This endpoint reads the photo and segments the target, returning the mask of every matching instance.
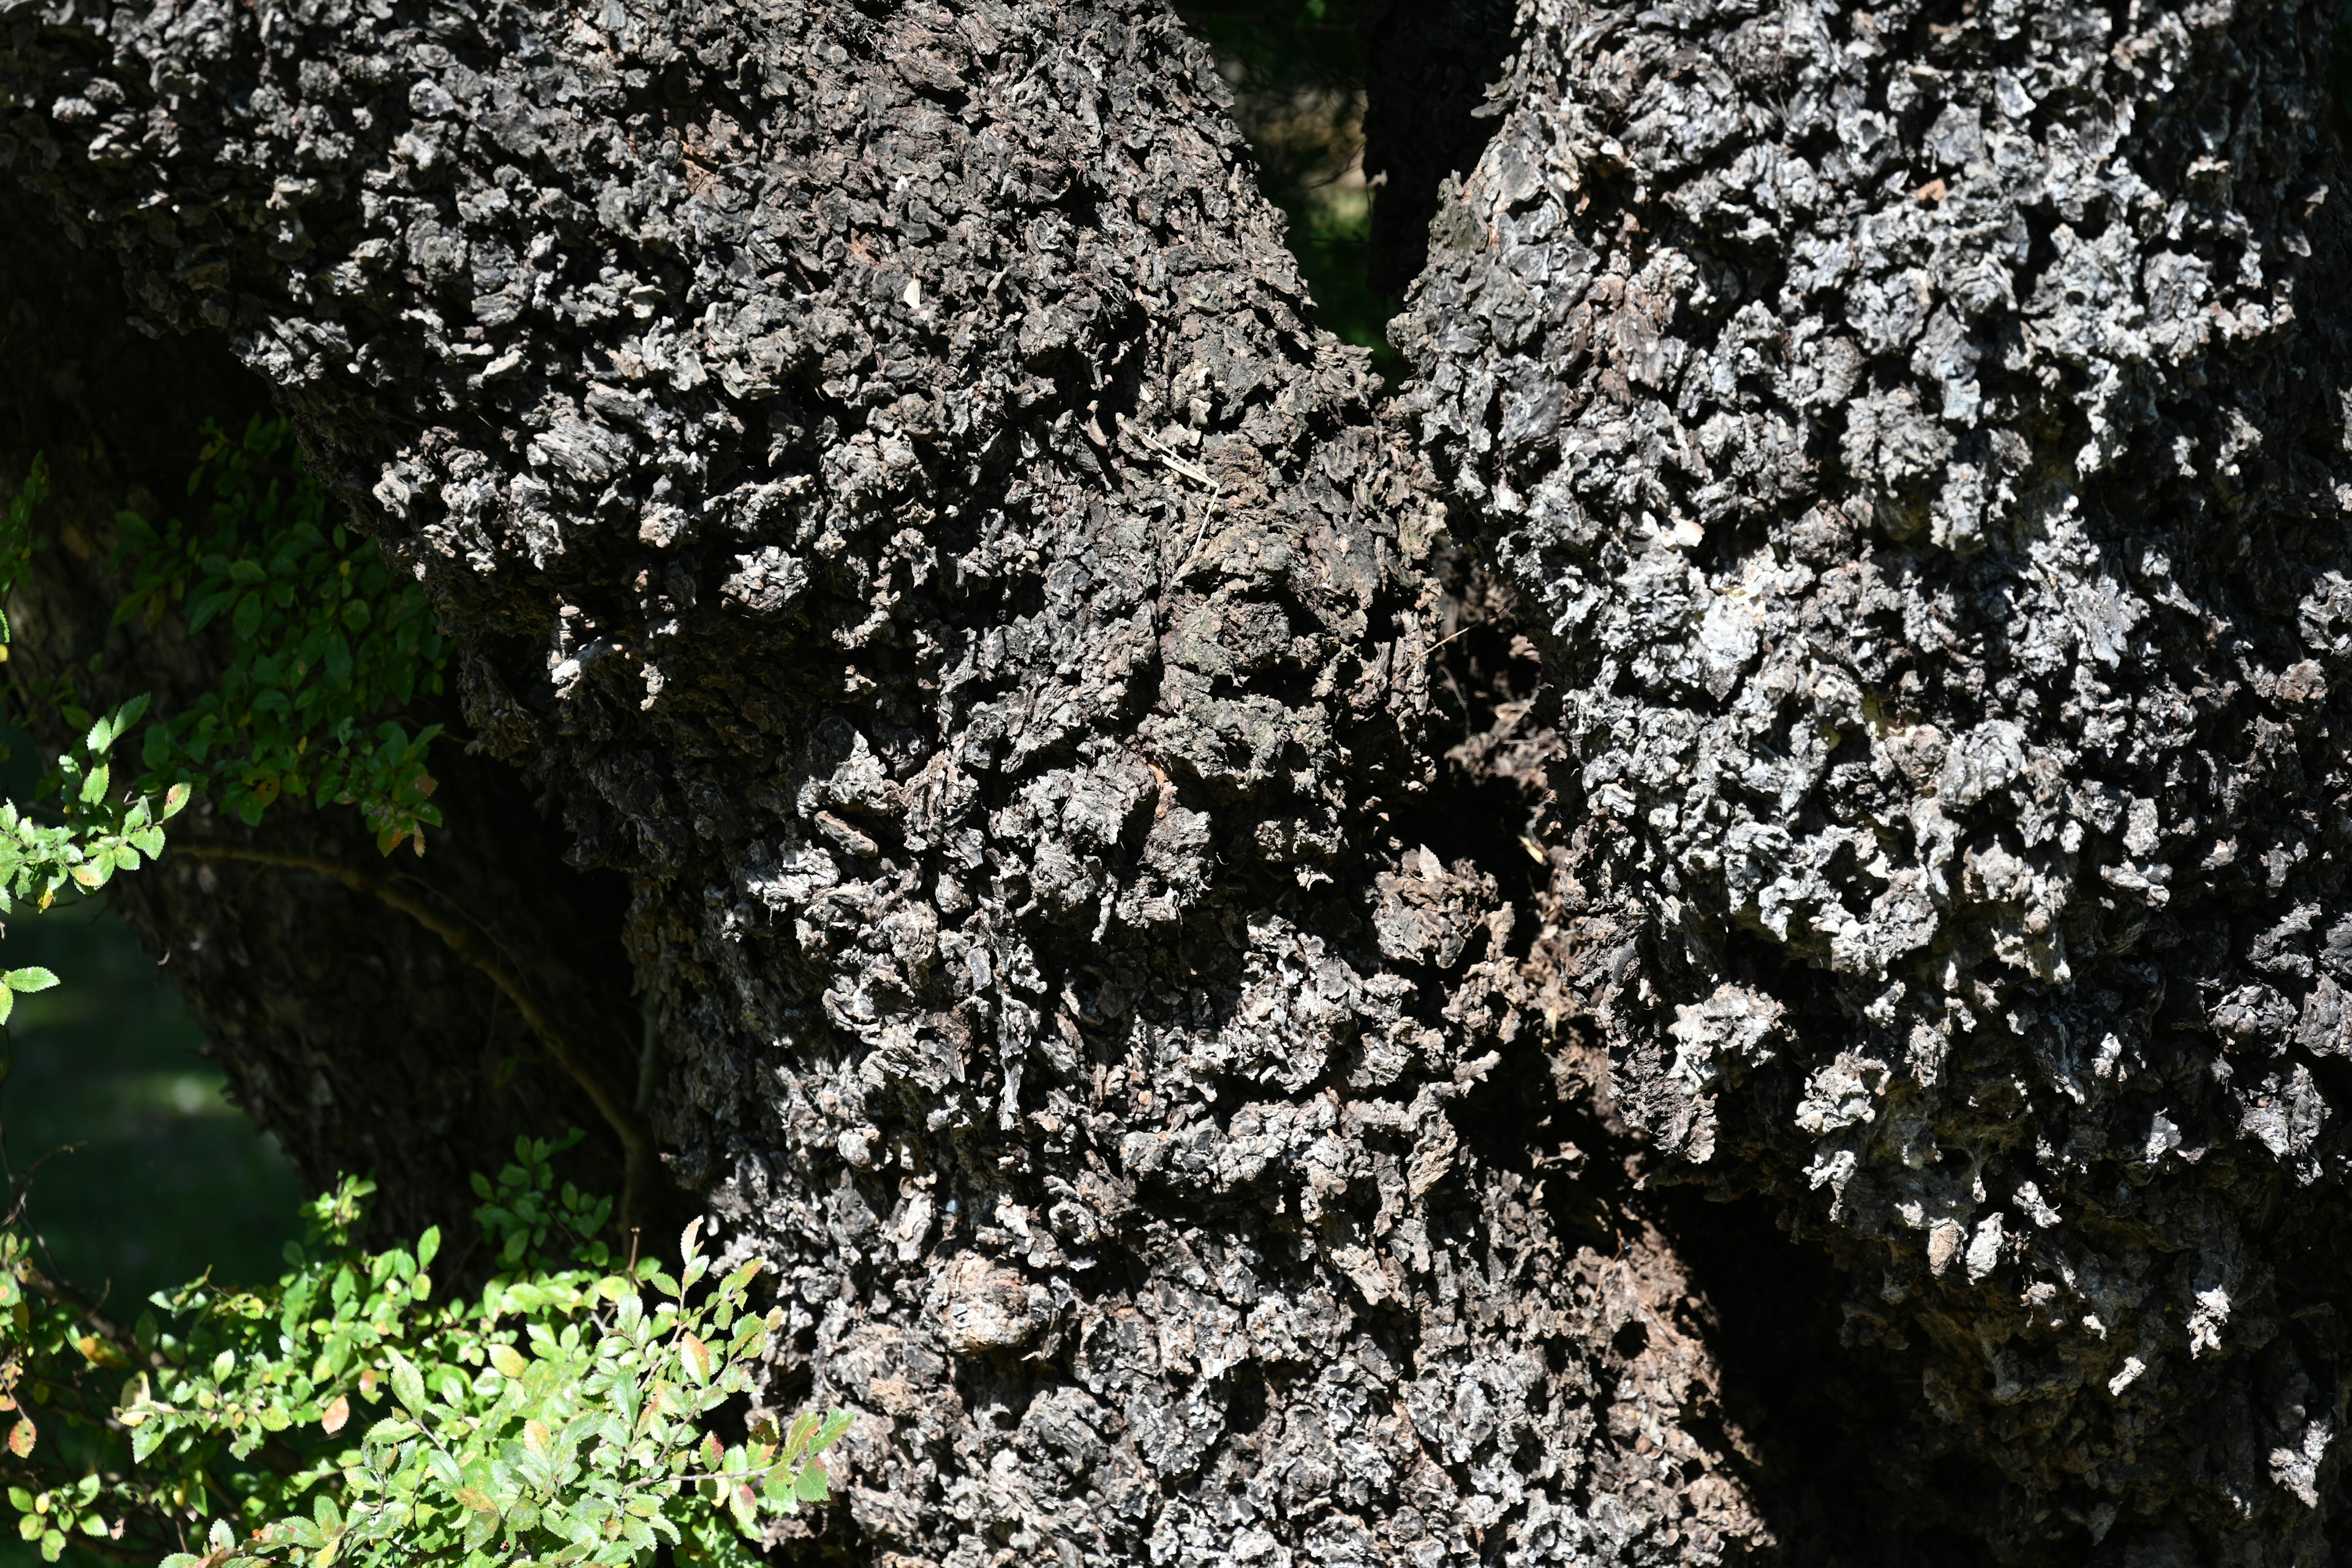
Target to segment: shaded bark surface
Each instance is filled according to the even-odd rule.
[[[678,1175],[719,1215],[729,1252],[771,1261],[792,1323],[768,1396],[856,1405],[843,1549],[896,1563],[1723,1562],[1767,1540],[1717,1408],[1706,1305],[1621,1178],[1585,1187],[1572,1103],[1596,1069],[1523,972],[1524,922],[1487,871],[1428,848],[1450,831],[1428,755],[1431,557],[1443,517],[1402,434],[1377,420],[1364,357],[1316,334],[1205,58],[1156,5],[452,7],[330,3],[263,11],[17,5],[1,68],[16,173],[118,247],[139,308],[162,323],[222,331],[296,418],[315,461],[427,586],[464,646],[467,722],[560,802],[576,859],[629,878],[625,939],[667,1061],[656,1110]]]
[[[1549,843],[1565,945],[1630,1116],[1698,1183],[1771,1197],[1846,1275],[1844,1341],[1918,1399],[1874,1458],[1917,1512],[2020,1562],[2330,1562],[2340,1523],[2346,973],[2347,479],[2343,155],[2326,120],[2326,14],[2273,5],[2120,12],[2062,3],[1958,8],[1542,4],[1527,12],[1500,132],[1435,228],[1431,267],[1402,327],[1426,446],[1549,655],[1563,741]]]
[[[467,1173],[500,1167],[520,1132],[545,1136],[574,1124],[604,1133],[593,1110],[483,976],[412,921],[316,874],[172,858],[112,883],[107,895],[172,973],[230,1077],[234,1099],[278,1138],[307,1181],[321,1186],[341,1171],[373,1172],[383,1185],[376,1223],[398,1236],[434,1223],[467,1226]],[[210,688],[226,662],[225,628],[192,638],[174,616],[152,627],[112,624],[127,583],[111,563],[119,510],[159,518],[184,505],[205,416],[232,426],[266,409],[267,389],[210,337],[147,337],[130,327],[113,258],[72,244],[46,202],[8,191],[0,209],[0,474],[12,492],[38,452],[48,461],[54,493],[37,516],[34,580],[10,601],[12,708],[42,727],[44,745],[66,742],[50,684],[65,679],[85,705],[110,704],[146,690],[163,713]],[[445,744],[434,762],[451,830],[435,834],[429,858],[383,861],[353,810],[281,801],[257,833],[194,804],[174,836],[313,856],[391,875],[477,921],[572,1033],[624,1082],[634,1082],[640,1030],[617,930],[625,891],[564,865],[562,844],[511,771]]]

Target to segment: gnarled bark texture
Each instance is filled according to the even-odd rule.
[[[1315,334],[1204,58],[1155,5],[530,5],[391,0],[152,8],[21,0],[0,12],[1,160],[122,268],[151,326],[224,334],[460,640],[467,724],[561,809],[573,862],[627,879],[621,936],[667,1062],[654,1110],[676,1173],[779,1278],[793,1327],[768,1396],[856,1405],[852,1485],[828,1544],[881,1563],[1720,1563],[1770,1544],[1687,1264],[1606,1161],[1612,1102],[1693,1179],[1779,1202],[1843,1282],[1856,1408],[1913,1407],[1874,1447],[1911,1513],[2011,1562],[2326,1562],[2344,1366],[2336,1310],[2352,924],[2341,882],[2347,641],[2346,348],[2312,290],[2345,277],[2338,150],[2322,127],[2321,18],[2294,9],[1528,5],[1483,160],[1446,194],[1410,319],[1417,430],[1381,416],[1362,358]],[[1504,647],[1441,699],[1430,677],[1477,607],[1516,614],[1553,692],[1530,707]],[[557,881],[467,848],[478,903],[562,904]],[[278,1020],[221,1040],[255,1084],[290,1035]],[[326,1067],[417,1126],[404,1086]]]
[[[138,308],[158,324],[223,331],[297,420],[314,461],[428,588],[460,640],[471,728],[561,802],[576,860],[630,879],[626,942],[668,1065],[655,1110],[678,1174],[724,1221],[728,1250],[772,1263],[792,1322],[770,1397],[856,1405],[845,1547],[896,1563],[1722,1562],[1765,1539],[1715,1411],[1701,1307],[1662,1240],[1580,1198],[1549,1020],[1525,999],[1513,914],[1486,872],[1427,849],[1425,561],[1444,520],[1405,439],[1376,420],[1363,357],[1314,333],[1204,58],[1155,5],[484,5],[327,0],[294,6],[16,5],[0,65],[16,173],[122,258]]]
[[[2032,1562],[2327,1563],[2343,1527],[2335,1438],[2346,1421],[2343,1311],[2352,918],[2345,880],[2352,618],[2345,169],[2323,80],[2328,13],[2285,6],[1580,5],[1538,0],[1524,15],[1501,132],[1436,225],[1430,269],[1398,335],[1421,372],[1417,412],[1458,507],[1546,634],[1564,745],[1549,835],[1565,936],[1629,1112],[1696,1180],[1776,1195],[1846,1275],[1853,1352],[1921,1388],[1927,1410],[1887,1458],[2006,1558]]]

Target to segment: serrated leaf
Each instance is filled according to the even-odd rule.
[[[795,1479],[794,1495],[800,1500],[812,1502],[825,1501],[829,1496],[829,1479],[823,1462],[813,1458],[801,1470]]]
[[[38,1436],[37,1426],[29,1416],[21,1416],[11,1428],[7,1439],[7,1449],[18,1458],[28,1458],[35,1450]]]
[[[710,1352],[707,1344],[689,1331],[682,1336],[681,1352],[688,1372],[698,1385],[706,1386],[710,1383],[712,1364]]]
[[[320,1417],[320,1426],[327,1435],[333,1436],[341,1432],[348,1421],[351,1410],[348,1395],[338,1395],[326,1408]]]
[[[4,978],[8,990],[27,994],[44,991],[59,984],[58,977],[47,969],[37,965],[8,971]]]
[[[488,1353],[492,1364],[496,1370],[508,1378],[519,1380],[527,1375],[530,1363],[510,1345],[500,1343],[490,1347]]]

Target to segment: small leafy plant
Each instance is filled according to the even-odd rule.
[[[235,1290],[202,1279],[164,1293],[126,1331],[39,1271],[18,1227],[0,1231],[0,1407],[15,1413],[0,1469],[23,1536],[54,1562],[71,1542],[169,1568],[456,1563],[635,1565],[666,1546],[697,1563],[750,1564],[768,1519],[828,1496],[823,1454],[850,1426],[847,1414],[749,1420],[741,1441],[727,1442],[711,1425],[724,1405],[751,1393],[751,1372],[783,1318],[750,1310],[756,1261],[715,1279],[689,1226],[675,1277],[653,1260],[617,1261],[599,1236],[612,1207],[556,1182],[551,1161],[570,1142],[523,1141],[496,1183],[477,1176],[478,1219],[500,1268],[473,1301],[441,1300],[430,1273],[441,1238],[429,1229],[415,1247],[369,1255],[352,1242],[373,1184],[353,1179],[308,1206],[308,1245],[289,1247],[289,1271],[269,1290]]]
[[[89,892],[104,887],[118,870],[131,870],[164,852],[164,825],[185,806],[192,792],[186,783],[171,784],[159,796],[134,789],[115,793],[109,754],[124,731],[136,722],[148,704],[143,695],[90,724],[79,746],[59,755],[49,782],[55,804],[26,809],[14,801],[0,801],[0,914],[12,913],[18,901],[28,900],[44,910],[68,886]],[[0,994],[0,1022],[5,1022],[13,1003]]]
[[[233,654],[215,689],[149,727],[143,741],[149,788],[182,782],[210,792],[250,826],[281,794],[358,805],[387,855],[405,839],[423,853],[425,827],[441,823],[425,755],[440,727],[412,731],[393,715],[441,687],[446,648],[421,588],[394,574],[374,544],[330,521],[328,496],[297,464],[287,422],[255,419],[235,438],[212,425],[188,493],[206,506],[201,525],[169,520],[159,530],[133,512],[120,513],[118,563],[129,565],[132,584],[116,617],[157,622],[176,605],[194,633],[225,620],[234,635]]]

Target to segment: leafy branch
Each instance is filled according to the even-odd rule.
[[[143,742],[148,788],[183,782],[216,794],[224,808],[252,826],[281,795],[358,805],[387,856],[404,840],[423,853],[425,827],[441,824],[425,756],[439,725],[413,731],[396,717],[420,695],[440,692],[446,648],[421,588],[394,573],[373,542],[330,521],[328,495],[299,467],[287,422],[255,419],[236,437],[207,423],[202,459],[189,480],[189,497],[205,501],[201,524],[170,519],[158,529],[133,512],[120,512],[117,563],[129,566],[132,584],[115,617],[154,624],[176,605],[193,633],[225,621],[234,637],[216,687],[149,728]]]
[[[847,1414],[751,1420],[743,1441],[728,1444],[709,1425],[722,1404],[752,1392],[752,1374],[784,1318],[750,1310],[756,1261],[718,1278],[689,1226],[675,1277],[651,1258],[621,1266],[600,1237],[613,1206],[556,1182],[551,1161],[578,1133],[563,1141],[524,1140],[497,1182],[477,1175],[478,1216],[501,1268],[473,1302],[440,1300],[429,1270],[440,1249],[437,1227],[409,1248],[369,1255],[352,1244],[373,1184],[352,1179],[308,1206],[309,1247],[289,1248],[289,1271],[269,1290],[236,1291],[204,1279],[156,1296],[132,1329],[100,1331],[79,1300],[41,1275],[18,1228],[0,1229],[0,1410],[14,1411],[0,1469],[23,1536],[54,1562],[70,1542],[171,1568],[461,1563],[478,1568],[526,1562],[632,1568],[665,1545],[695,1563],[745,1566],[772,1518],[826,1499],[830,1482],[820,1457],[852,1424]]]

